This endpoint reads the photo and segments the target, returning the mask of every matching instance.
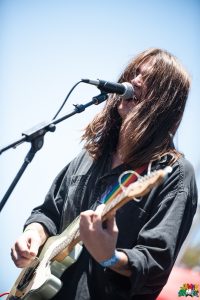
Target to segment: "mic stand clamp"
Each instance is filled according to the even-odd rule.
[[[21,167],[11,184],[3,198],[1,202],[0,203],[0,212],[11,194],[14,188],[18,182],[28,165],[33,159],[37,151],[39,151],[42,147],[44,143],[44,136],[47,131],[51,131],[51,132],[55,131],[56,128],[54,124],[50,124],[46,125],[48,124],[44,122],[40,124],[39,124],[23,133],[21,134],[25,136],[24,140],[31,143],[31,147],[24,160],[24,162]],[[20,143],[22,142],[20,139]]]

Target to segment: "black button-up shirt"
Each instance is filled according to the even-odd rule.
[[[105,269],[95,262],[84,247],[78,260],[66,270],[62,277],[63,288],[53,299],[82,300],[117,300],[128,299],[137,300],[141,299],[148,300],[155,299],[166,282],[181,246],[190,229],[197,204],[197,192],[193,166],[182,156],[173,166],[173,171],[159,187],[153,188],[149,194],[141,198],[140,202],[130,201],[117,211],[116,218],[119,233],[117,247],[127,254],[132,274],[130,278],[121,275],[109,269]],[[96,206],[102,195],[107,189],[118,181],[119,174],[131,167],[123,165],[111,170],[111,158],[107,154],[95,162],[84,150],[76,158],[61,171],[54,181],[47,195],[44,203],[40,206],[35,208],[26,223],[38,222],[44,225],[50,235],[59,234],[83,211]],[[168,158],[153,165],[154,169],[164,168],[168,163]]]

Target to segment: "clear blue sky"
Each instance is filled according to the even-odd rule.
[[[199,60],[200,46],[199,42],[200,22],[200,4],[198,0],[139,1],[131,0],[118,1],[110,0],[95,1],[29,0],[0,0],[0,99],[1,103],[0,118],[0,148],[20,138],[22,132],[43,121],[50,121],[73,85],[82,78],[102,79],[115,81],[123,69],[132,57],[140,51],[150,47],[158,47],[167,49],[178,57],[188,70],[192,78],[192,87],[183,121],[176,140],[177,146],[193,164],[197,175],[198,185],[200,181],[199,175],[200,171],[199,105],[200,83]],[[58,125],[55,133],[48,133],[45,137],[44,147],[38,152],[19,182],[0,215],[1,241],[0,276],[0,292],[8,291],[16,279],[19,271],[13,264],[10,258],[10,247],[21,232],[23,224],[33,207],[41,203],[54,177],[81,149],[80,138],[82,128],[87,124],[101,107],[93,105],[84,112],[69,119]],[[24,143],[15,149],[11,149],[1,155],[0,160],[1,171],[0,178],[0,196],[3,196],[22,163],[30,145]],[[98,94],[97,88],[81,84],[76,89],[67,103],[60,116],[73,110],[73,104],[82,104],[90,101],[92,97]]]

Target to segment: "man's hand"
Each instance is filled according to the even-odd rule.
[[[102,214],[105,206],[104,204],[97,207],[96,211],[88,210],[81,213],[80,218],[80,237],[88,251],[96,261],[100,263],[104,261],[108,260],[112,257],[116,250],[116,246],[118,235],[118,229],[116,223],[114,214],[107,219],[105,224],[103,224],[102,219]],[[114,265],[109,268],[125,276],[129,277],[131,274],[128,263],[128,258],[126,254],[121,251],[117,251],[118,262]]]
[[[45,242],[48,236],[44,229],[44,228],[41,224],[37,223],[33,223],[29,225],[28,225],[24,232],[23,233],[16,241],[11,250],[11,256],[16,266],[20,268],[23,268],[28,266],[38,254],[39,247]]]
[[[88,250],[93,257],[99,262],[107,259],[111,257],[115,251],[118,234],[118,229],[115,221],[115,217],[113,214],[106,222],[104,227],[102,221],[102,216],[103,210],[105,206],[103,203],[102,205],[98,206],[95,211],[89,210],[81,213],[80,218],[80,233],[81,239]]]

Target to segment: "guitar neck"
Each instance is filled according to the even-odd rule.
[[[80,237],[79,226],[80,216],[78,216],[60,235],[54,236],[49,238],[43,248],[44,248],[44,251],[46,258],[47,256],[46,252],[48,251],[48,260],[54,260],[58,254],[59,256],[61,252],[65,250],[66,251],[66,255],[65,256],[69,254],[75,245],[80,241]]]
[[[112,214],[130,200],[133,197],[128,197],[125,192],[121,192],[117,197],[115,197],[112,201],[105,203],[105,207],[102,214],[102,220],[104,221],[108,219]]]

